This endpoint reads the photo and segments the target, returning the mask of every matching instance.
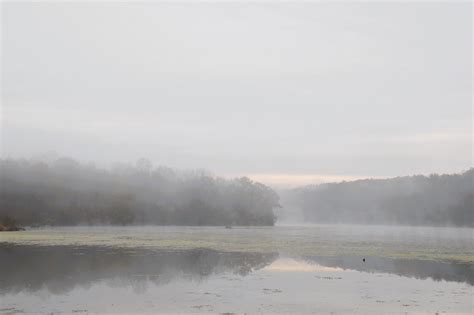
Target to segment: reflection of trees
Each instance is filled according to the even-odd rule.
[[[58,294],[66,292],[77,286],[89,286],[98,281],[108,281],[122,285],[133,285],[136,289],[142,286],[148,281],[158,284],[166,283],[180,277],[192,280],[202,280],[212,275],[228,272],[244,276],[253,270],[259,269],[269,264],[276,259],[277,254],[242,253],[222,252],[205,249],[199,249],[180,251],[157,251],[141,249],[131,249],[95,247],[51,246],[45,247],[2,244],[0,248],[0,293],[17,292],[24,290],[33,291],[45,288],[51,292]]]
[[[346,256],[338,256],[336,257],[310,257],[306,259],[328,267],[337,267],[345,269],[350,269],[367,272],[379,272],[390,273],[408,277],[412,277],[420,279],[425,279],[430,278],[437,281],[445,280],[448,281],[465,282],[474,285],[474,278],[473,265],[454,262],[444,262],[425,260],[395,259],[391,259],[376,257],[367,258],[365,262],[361,259],[364,257]]]

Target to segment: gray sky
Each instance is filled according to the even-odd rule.
[[[49,151],[106,166],[115,161],[132,161],[145,156],[154,163],[179,168],[204,168],[223,176],[246,175],[269,184],[290,185],[364,177],[380,177],[437,172],[459,172],[472,166],[472,9],[470,3],[337,3],[187,3],[41,3],[2,2],[2,157],[30,157]]]

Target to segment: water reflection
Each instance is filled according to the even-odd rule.
[[[264,271],[271,272],[319,272],[317,273],[326,272],[342,272],[344,269],[336,267],[331,267],[323,266],[319,264],[315,263],[308,263],[307,261],[288,258],[281,258],[276,260],[269,265],[263,268]]]
[[[204,249],[198,249],[182,251],[156,251],[141,249],[129,250],[131,249],[103,247],[43,246],[0,245],[0,294],[24,291],[35,291],[45,288],[52,293],[63,293],[71,290],[76,286],[87,287],[98,281],[108,281],[112,284],[121,286],[128,285],[138,285],[142,282],[149,281],[159,284],[167,283],[175,278],[185,278],[192,281],[198,281],[215,274],[229,272],[240,275],[246,275],[269,264],[277,258],[277,254],[241,253],[220,252]]]
[[[308,257],[307,261],[330,267],[349,269],[366,272],[379,272],[395,274],[402,276],[424,279],[430,278],[437,281],[445,280],[449,281],[464,282],[474,286],[474,265],[452,262],[447,262],[424,260],[396,259],[388,259],[377,257],[367,257],[365,262],[362,257],[350,256],[337,256],[335,257]]]
[[[266,272],[315,272],[336,271],[341,272],[345,269],[350,269],[367,272],[382,272],[423,279],[428,278],[461,282],[465,282],[474,285],[473,265],[466,264],[413,260],[394,260],[372,257],[363,262],[361,257],[307,257],[304,261],[278,257],[278,253],[258,253],[222,252],[206,249],[199,249],[176,251],[89,246],[80,247],[68,246],[34,246],[0,243],[0,294],[15,293],[22,291],[32,292],[45,289],[54,294],[65,293],[77,287],[89,287],[100,281],[105,281],[112,285],[142,287],[145,282],[151,282],[157,285],[164,284],[176,279],[185,279],[191,281],[199,281],[223,273],[230,273],[245,276],[254,271],[262,269]]]

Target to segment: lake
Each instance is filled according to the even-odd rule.
[[[116,313],[120,312],[177,313],[371,313],[473,313],[474,258],[473,229],[412,227],[333,225],[313,225],[309,226],[241,227],[229,229],[222,227],[61,227],[34,229],[18,232],[0,233],[0,313]]]

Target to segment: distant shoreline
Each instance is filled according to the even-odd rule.
[[[25,229],[25,228],[15,225],[8,225],[0,224],[0,232],[9,232],[20,231],[24,231]]]

